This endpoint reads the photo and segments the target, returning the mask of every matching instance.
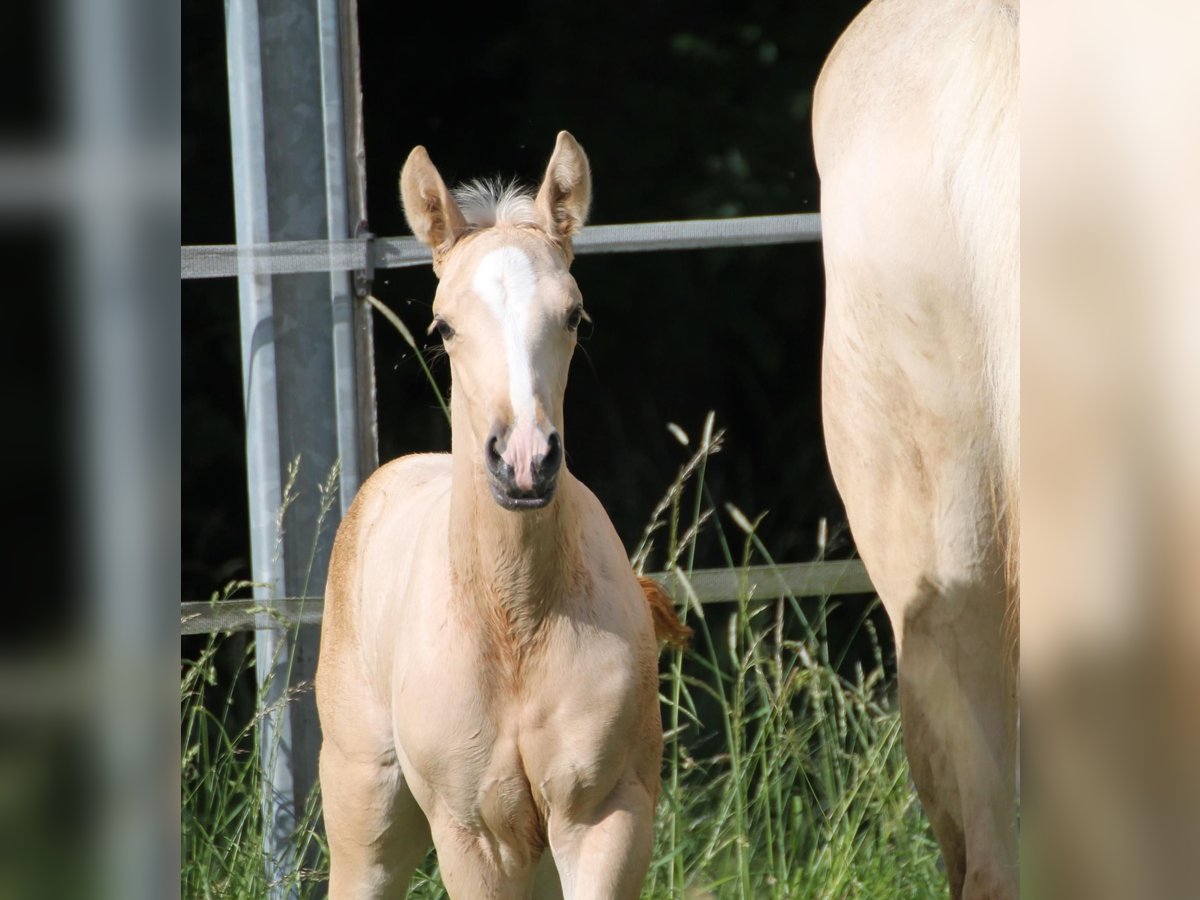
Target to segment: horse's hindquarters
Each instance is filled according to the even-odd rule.
[[[948,357],[944,343],[965,325],[954,317],[954,297],[938,292],[936,280],[898,277],[906,269],[834,256],[827,260],[829,291],[823,366],[823,411],[828,457],[858,548],[891,619],[896,637],[905,741],[916,784],[943,851],[954,897],[1015,897],[1015,705],[1007,639],[1003,543],[999,539],[993,460],[987,418],[976,402],[981,379],[969,345]]]
[[[1016,895],[1015,770],[1015,698],[1006,621],[1003,448],[997,439],[990,337],[980,323],[975,261],[964,250],[962,223],[952,210],[946,156],[934,150],[944,119],[946,51],[963,52],[967,6],[895,0],[867,8],[840,43],[822,76],[813,118],[821,181],[827,301],[822,394],[825,435],[831,468],[858,547],[893,624],[896,637],[905,741],[915,782],[943,852],[953,897],[1012,897]]]

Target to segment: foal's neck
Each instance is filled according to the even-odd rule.
[[[499,608],[514,629],[535,625],[559,598],[574,585],[579,576],[579,526],[575,510],[577,484],[564,467],[561,473],[555,499],[544,509],[518,512],[504,510],[492,497],[483,463],[483,441],[474,438],[464,416],[454,415],[452,448],[453,466],[450,519],[450,560],[456,583],[468,601]]]

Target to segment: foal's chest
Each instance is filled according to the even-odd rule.
[[[544,824],[550,810],[578,809],[606,796],[629,767],[631,750],[642,743],[639,732],[647,702],[628,646],[598,638],[588,653],[569,645],[561,651],[533,657],[517,672],[503,670],[504,661],[485,649],[456,663],[444,661],[435,678],[425,679],[419,698],[410,680],[402,677],[398,685],[397,736],[402,758],[408,762],[417,797],[429,814],[439,811],[470,831],[489,832],[505,843],[533,847],[545,842]]]

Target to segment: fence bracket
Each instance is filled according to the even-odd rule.
[[[364,268],[353,270],[353,283],[356,296],[359,300],[365,300],[371,293],[375,269],[375,236],[370,230],[366,219],[360,219],[355,228],[354,237],[364,241],[365,261]]]

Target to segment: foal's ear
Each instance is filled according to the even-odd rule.
[[[543,226],[549,234],[563,246],[570,258],[572,254],[571,239],[582,227],[587,218],[591,197],[591,175],[587,156],[571,134],[563,130],[558,134],[555,148],[536,199],[536,207]]]
[[[408,224],[416,237],[433,250],[435,272],[439,272],[444,257],[467,229],[466,220],[423,146],[417,146],[411,152],[402,170],[400,178],[401,199]]]

